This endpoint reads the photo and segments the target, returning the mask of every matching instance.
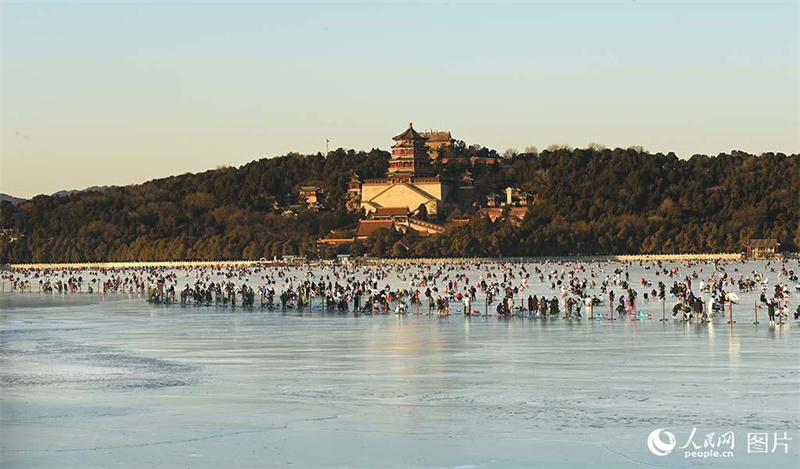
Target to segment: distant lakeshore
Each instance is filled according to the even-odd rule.
[[[672,154],[652,154],[632,149],[554,149],[503,158],[483,147],[457,143],[434,163],[424,156],[428,150],[409,128],[406,133],[414,139],[393,141],[392,152],[375,149],[367,153],[340,149],[321,155],[289,154],[281,157],[260,159],[242,166],[158,179],[139,185],[78,193],[65,197],[40,196],[16,205],[3,201],[0,231],[0,264],[76,264],[118,261],[151,261],[281,259],[288,255],[329,260],[338,256],[415,259],[506,258],[583,255],[603,259],[613,254],[740,253],[754,240],[771,243],[782,252],[800,252],[796,229],[800,217],[796,200],[800,185],[800,158],[796,155],[774,154],[752,155],[736,151],[712,157],[696,155],[685,161]]]
[[[685,253],[683,254],[667,254],[568,256],[520,257],[472,257],[450,258],[372,258],[368,257],[342,258],[339,262],[365,264],[446,264],[500,262],[548,262],[576,261],[585,262],[639,262],[662,261],[668,262],[685,261],[737,261],[742,259],[742,253]],[[282,259],[241,260],[167,261],[121,261],[74,263],[45,263],[11,264],[4,267],[15,269],[122,269],[155,267],[180,268],[221,266],[226,267],[284,264],[289,265],[321,265],[337,263],[333,260],[308,260],[300,258],[284,258]],[[790,260],[800,258],[799,253],[786,253],[782,256]]]

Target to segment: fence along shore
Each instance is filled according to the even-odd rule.
[[[364,264],[446,264],[502,262],[529,262],[533,263],[549,261],[612,262],[640,262],[660,261],[665,262],[688,261],[737,261],[742,259],[742,253],[686,254],[617,255],[599,256],[552,256],[530,257],[474,257],[440,258],[347,258],[340,261]],[[119,261],[101,262],[12,264],[5,266],[14,269],[125,269],[148,268],[170,268],[174,269],[202,267],[228,267],[251,266],[263,264],[291,264],[316,265],[333,263],[337,260],[307,260],[300,258],[268,259],[255,260],[161,261]],[[796,252],[795,255],[787,255],[788,258],[797,258]]]

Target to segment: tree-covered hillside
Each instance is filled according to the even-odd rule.
[[[798,196],[800,189],[799,155],[765,154],[758,156],[737,152],[712,157],[697,155],[685,160],[669,155],[641,153],[632,149],[563,149],[516,156],[508,168],[469,166],[456,155],[442,171],[455,177],[469,168],[479,197],[512,185],[536,195],[536,202],[520,226],[501,221],[494,224],[478,215],[467,225],[425,238],[397,235],[379,229],[366,242],[337,248],[316,248],[316,239],[334,229],[355,223],[359,215],[346,212],[347,183],[355,172],[365,179],[384,176],[390,155],[384,151],[361,152],[338,150],[326,156],[293,154],[253,162],[238,168],[223,168],[198,174],[187,174],[99,192],[84,192],[65,197],[39,196],[18,205],[2,202],[0,220],[5,230],[0,240],[0,263],[116,260],[253,259],[291,254],[326,256],[341,252],[387,256],[498,256],[741,251],[749,237],[777,237],[784,251],[797,251],[800,244]],[[284,213],[299,191],[299,186],[318,185],[324,189],[326,210],[295,209],[296,216]],[[442,213],[461,216],[474,214],[473,204],[457,200],[444,205]]]

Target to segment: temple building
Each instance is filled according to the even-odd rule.
[[[429,150],[429,155],[432,160],[437,160],[442,153],[453,146],[453,139],[449,131],[429,131],[420,133],[422,136],[427,138],[426,145]]]
[[[360,206],[369,214],[381,208],[407,209],[408,213],[425,219],[427,215],[437,215],[440,205],[457,186],[455,182],[442,179],[432,168],[427,143],[428,138],[415,131],[410,123],[408,129],[392,139],[396,142],[392,147],[392,153],[386,178],[365,180],[358,187],[356,182],[351,180],[350,191],[360,194]]]
[[[321,205],[321,196],[322,192],[320,187],[316,186],[304,186],[300,188],[299,194],[300,198],[305,199],[306,203],[309,208],[317,207]]]
[[[493,192],[487,196],[486,208],[483,208],[478,212],[488,217],[493,223],[500,219],[507,219],[513,224],[517,226],[521,224],[531,205],[535,204],[535,199],[533,195],[518,188],[508,186],[505,190],[505,197]]]
[[[779,245],[780,245],[776,239],[750,239],[746,247],[746,257],[750,259],[772,259],[779,255]]]

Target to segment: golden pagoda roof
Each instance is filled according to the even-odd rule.
[[[413,123],[409,123],[409,126],[407,130],[401,134],[392,138],[396,141],[403,140],[427,140],[427,137],[420,134],[413,129]]]

